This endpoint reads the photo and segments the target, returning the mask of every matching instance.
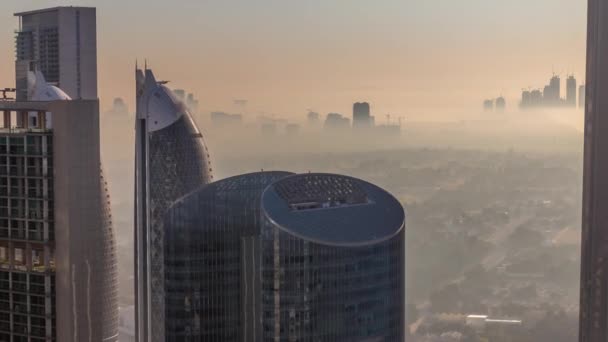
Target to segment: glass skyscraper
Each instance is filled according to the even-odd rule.
[[[167,341],[403,341],[405,333],[405,217],[403,208],[397,200],[379,187],[355,178],[328,174],[307,174],[295,175],[284,172],[260,172],[231,178],[208,185],[177,201],[167,214],[165,224],[165,329]]]
[[[162,82],[156,80],[152,71],[136,69],[137,115],[136,122],[135,207],[135,267],[136,311],[136,332],[139,341],[164,341],[164,297],[164,249],[162,220],[167,209],[174,201],[201,186],[210,182],[212,177],[208,151],[201,134],[187,109]]]
[[[605,38],[608,34],[608,7],[606,1],[596,0],[588,0],[587,60],[585,116],[585,135],[582,229],[581,253],[580,315],[579,342],[604,342],[608,340],[608,261],[608,183],[607,179],[608,167],[608,101],[606,94],[608,90],[608,42]]]

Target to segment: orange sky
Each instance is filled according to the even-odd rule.
[[[131,105],[133,98],[133,67],[135,59],[146,59],[159,78],[172,80],[170,85],[195,92],[203,110],[237,110],[232,104],[232,99],[249,99],[247,112],[250,117],[263,113],[300,120],[308,107],[324,113],[335,111],[350,114],[352,101],[370,100],[375,115],[383,119],[387,113],[419,120],[458,120],[478,111],[483,98],[504,94],[514,108],[522,87],[543,87],[553,70],[562,75],[572,71],[581,82],[584,69],[586,0],[511,0],[507,2],[480,0],[455,1],[451,0],[310,0],[304,1],[192,0],[160,1],[145,0],[63,1],[3,0],[3,17],[0,21],[0,44],[5,47],[0,55],[0,79],[2,87],[13,85],[13,31],[17,25],[13,12],[57,5],[85,5],[98,7],[98,44],[100,95],[104,108],[116,97],[122,95]]]

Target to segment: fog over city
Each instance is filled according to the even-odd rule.
[[[171,88],[180,109],[188,109],[207,147],[214,181],[257,171],[286,171],[301,174],[328,173],[357,177],[388,191],[405,209],[406,342],[572,342],[578,340],[581,269],[581,236],[583,180],[586,0],[443,1],[263,1],[136,1],[52,0],[45,5],[97,6],[97,33],[101,158],[108,186],[117,245],[121,342],[134,337],[134,223],[136,188],[136,100],[136,68],[155,71],[154,86]],[[9,53],[0,54],[0,87],[13,87],[16,78],[13,48],[16,21],[6,15],[0,21],[0,43]],[[6,14],[38,7],[40,2],[8,0]],[[190,308],[189,300],[178,304]]]
[[[331,172],[350,175],[368,180],[387,189],[403,203],[407,213],[407,276],[408,321],[413,341],[434,341],[443,335],[441,341],[477,341],[490,335],[492,341],[574,341],[577,335],[579,277],[582,156],[582,108],[529,110],[509,109],[502,113],[485,112],[479,107],[472,115],[478,119],[440,122],[421,122],[402,120],[399,129],[387,132],[371,105],[371,115],[376,114],[376,128],[358,130],[351,127],[326,127],[326,114],[312,115],[305,111],[296,120],[247,114],[246,104],[225,106],[241,113],[194,111],[194,116],[209,147],[216,180],[253,171]],[[109,177],[120,253],[121,306],[132,304],[131,280],[132,236],[132,178],[123,176],[133,172],[133,150],[125,147],[133,144],[133,113],[119,102],[115,108],[103,114],[102,139],[104,160]],[[472,329],[467,320],[468,315],[485,315],[494,319],[523,321],[522,325],[491,330]]]

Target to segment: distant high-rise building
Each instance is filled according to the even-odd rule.
[[[535,89],[530,92],[530,102],[531,106],[536,107],[541,106],[543,103],[543,93],[539,90],[541,89]]]
[[[531,106],[531,92],[528,90],[523,90],[522,93],[521,98],[520,107],[525,109]]]
[[[185,103],[186,97],[186,93],[184,89],[174,89],[173,92],[177,98],[180,102]]]
[[[531,106],[540,106],[553,107],[561,105],[562,101],[560,97],[561,89],[561,85],[560,77],[554,74],[550,80],[549,84],[544,87],[541,95],[537,105],[535,99],[531,99]]]
[[[583,108],[585,103],[585,85],[580,85],[578,89],[578,106],[581,108]]]
[[[111,113],[122,117],[128,116],[129,113],[127,103],[126,105],[125,100],[119,97],[114,99],[112,106]]]
[[[567,105],[572,107],[576,107],[577,102],[576,101],[577,86],[577,82],[575,78],[572,75],[567,78],[566,85],[566,103]]]
[[[188,94],[185,100],[185,103],[188,108],[191,112],[195,114],[199,113],[199,100],[198,100],[195,98],[193,93],[188,93]]]
[[[32,101],[0,101],[0,111],[4,113],[0,137],[0,242],[0,341],[117,341],[117,271],[115,246],[107,187],[101,171],[100,152],[98,100],[71,100],[66,93],[44,81],[39,71],[38,76],[30,75],[34,83],[31,95]]]
[[[561,100],[560,96],[561,92],[561,81],[559,76],[555,75],[550,79],[549,87],[544,89],[546,89],[543,95],[544,100],[547,105],[559,105]]]
[[[495,105],[496,111],[503,112],[506,108],[506,102],[504,97],[500,96],[495,101]]]
[[[369,103],[365,102],[358,102],[353,104],[353,117],[352,121],[353,125],[353,128],[363,128],[372,126],[372,120],[370,114],[370,107]]]
[[[19,27],[16,33],[16,84],[18,100],[26,100],[32,95],[28,93],[28,77],[30,71],[40,70],[48,82],[59,87],[73,99],[97,99],[96,15],[96,8],[82,7],[55,7],[51,8],[18,13],[14,14],[19,18]]]
[[[588,103],[585,105],[584,164],[581,257],[580,311],[579,342],[608,342],[608,134],[608,83],[608,26],[608,7],[605,1],[597,0],[588,0],[588,11],[586,90]]]
[[[202,134],[196,126],[186,106],[177,99],[172,91],[156,79],[150,69],[142,70],[136,69],[137,115],[136,119],[135,174],[135,247],[136,332],[139,341],[165,341],[165,337],[164,248],[164,232],[162,222],[166,211],[174,201],[201,186],[210,182],[212,171],[207,150]]]
[[[192,115],[196,115],[198,113],[199,101],[194,98],[194,94],[192,93],[188,93],[183,89],[174,89],[173,92],[175,96],[176,96],[178,101],[186,105],[186,106],[190,111]]]
[[[345,129],[350,127],[350,121],[349,119],[342,116],[341,114],[337,113],[328,113],[326,117],[326,119],[324,123],[324,128],[327,129]]]
[[[313,127],[319,125],[320,121],[320,116],[318,112],[310,111],[309,111],[307,115],[307,117],[308,125]]]
[[[405,321],[405,215],[402,206],[395,198],[379,187],[355,178],[328,174],[307,174],[295,175],[285,172],[259,172],[230,178],[207,185],[179,200],[168,212],[165,223],[166,338],[170,341],[186,340],[249,341],[404,341],[406,328]]]
[[[243,121],[243,118],[241,114],[230,114],[223,112],[211,112],[210,117],[211,115],[211,121],[214,126],[223,127],[233,127],[242,125]]]
[[[494,100],[490,99],[486,100],[484,100],[483,105],[484,112],[485,111],[493,111],[494,109]]]

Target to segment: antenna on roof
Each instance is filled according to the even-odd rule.
[[[147,65],[147,59],[143,60],[145,61],[144,70],[148,70]]]

